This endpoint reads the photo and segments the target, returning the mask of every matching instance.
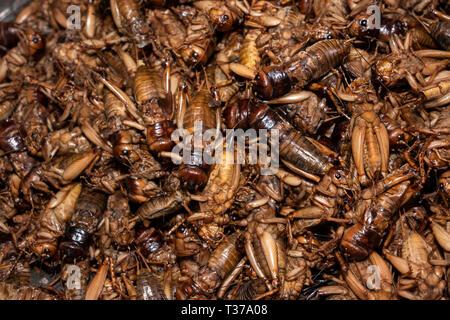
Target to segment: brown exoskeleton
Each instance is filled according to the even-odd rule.
[[[415,172],[408,165],[404,165],[398,172],[393,173],[373,186],[363,190],[361,198],[356,205],[355,214],[352,218],[355,220],[355,224],[346,230],[344,234],[340,245],[345,255],[354,260],[360,260],[364,259],[369,255],[371,251],[379,246],[384,236],[389,229],[395,214],[405,203],[415,196],[422,187],[418,183]]]
[[[15,80],[22,73],[21,68],[25,68],[28,63],[39,56],[39,54],[45,49],[45,40],[40,33],[32,29],[26,28],[19,28],[16,32],[19,39],[17,46],[9,50],[5,56],[4,55],[0,61],[0,81],[2,82],[7,77],[11,80]]]
[[[312,81],[320,78],[342,62],[349,52],[351,45],[348,40],[323,40],[318,42],[293,56],[287,65],[282,68],[278,66],[269,66],[262,69],[255,78],[256,84],[256,92],[259,97],[266,100],[274,99],[290,92],[295,86],[299,87],[303,87]]]
[[[183,45],[186,35],[186,28],[184,24],[178,19],[175,13],[168,9],[154,9],[149,12],[148,18],[151,22],[155,34],[158,34],[157,40],[159,45],[172,51],[178,53],[179,48]]]
[[[209,296],[214,292],[239,263],[243,252],[241,243],[242,239],[242,235],[238,230],[232,234],[224,237],[218,247],[213,252],[208,260],[207,265],[203,266],[193,277],[179,287],[177,288],[176,295],[177,299],[187,299],[197,295],[204,295]]]
[[[117,191],[108,197],[106,208],[102,221],[99,223],[101,247],[107,248],[111,245],[117,246],[119,248],[126,248],[130,245],[134,238],[134,227],[136,223],[136,219],[132,219],[128,199],[119,191]]]
[[[315,187],[314,192],[311,198],[312,205],[295,211],[291,213],[290,217],[294,219],[300,219],[293,222],[292,230],[294,234],[305,232],[304,228],[316,225],[325,220],[330,221],[341,221],[341,219],[336,218],[340,208],[345,204],[344,198],[351,196],[349,193],[355,193],[358,189],[353,180],[349,171],[344,168],[334,167],[329,170],[329,171],[320,181]]]
[[[236,163],[234,151],[223,150],[220,162],[215,164],[209,175],[207,184],[198,198],[200,202],[200,212],[190,216],[187,220],[192,222],[202,220],[195,223],[197,226],[199,235],[210,243],[214,243],[221,239],[223,235],[223,224],[227,223],[229,219],[225,214],[232,204],[239,185],[240,177],[240,164]],[[221,152],[221,150],[216,150],[216,152]]]
[[[180,6],[175,11],[179,18],[184,24],[186,27],[186,35],[183,43],[181,47],[177,49],[178,53],[186,64],[190,66],[201,66],[206,64],[212,53],[215,46],[216,40],[213,27],[207,15],[201,10],[196,9],[192,7]]]
[[[229,66],[232,71],[240,76],[250,79],[254,79],[256,72],[260,69],[261,59],[256,43],[256,40],[261,33],[259,30],[251,29],[247,33],[243,39],[239,54],[239,64],[235,63],[231,63]]]
[[[136,300],[167,300],[166,294],[165,294],[161,284],[154,276],[150,271],[144,270],[137,275],[136,286],[136,293],[137,295]]]
[[[241,3],[235,0],[227,1],[216,1],[204,0],[202,1],[196,1],[194,4],[197,8],[203,11],[208,15],[209,19],[212,24],[214,28],[221,32],[230,31],[240,25],[243,21],[243,17],[244,13],[242,8],[244,8]]]
[[[204,151],[206,151],[208,146],[207,139],[200,139],[200,144],[196,141],[198,136],[215,129],[218,130],[220,123],[220,119],[218,115],[219,109],[215,110],[210,106],[213,104],[212,96],[206,87],[201,87],[192,99],[186,106],[185,98],[180,100],[178,107],[177,124],[179,129],[183,129],[183,160],[180,166],[179,173],[182,183],[186,185],[190,190],[197,190],[203,187],[207,184],[210,165],[205,160],[203,156]],[[190,148],[188,156],[184,155],[184,150]]]
[[[449,133],[450,125],[448,114],[450,107],[448,106],[443,108],[438,112],[433,115],[434,119],[432,119],[430,125],[432,135],[429,136],[419,150],[419,161],[423,156],[423,160],[430,168],[443,169],[449,168],[450,160],[450,137]],[[431,119],[432,114],[430,114]]]
[[[58,188],[62,185],[66,185],[81,175],[84,171],[95,163],[99,158],[101,150],[91,148],[77,154],[73,153],[66,155],[54,158],[52,162],[40,164],[40,165],[33,168],[24,178],[22,182],[22,187],[24,194],[28,194],[30,187],[36,188],[43,184],[41,182],[47,181],[56,188]]]
[[[378,115],[374,110],[375,106],[365,103],[360,106],[358,111],[354,113],[353,117],[354,121],[351,125],[353,127],[352,134],[352,151],[355,164],[361,184],[366,185],[370,179],[375,180],[387,174],[389,155],[389,138],[388,133],[384,125],[380,120]]]
[[[395,300],[394,280],[391,267],[377,252],[372,252],[365,260],[358,262],[352,262],[347,265],[339,254],[337,254],[344,278],[348,286],[358,298],[365,300]]]
[[[61,278],[65,283],[65,299],[70,300],[81,300],[85,299],[90,273],[89,266],[89,260],[85,259],[78,262],[76,261],[72,264],[67,263],[63,265],[61,273]]]
[[[421,207],[413,207],[401,217],[398,224],[399,239],[393,242],[391,246],[383,250],[383,254],[402,275],[399,280],[399,285],[397,294],[401,297],[412,300],[421,299],[440,299],[443,293],[446,283],[443,279],[445,273],[445,269],[440,262],[442,262],[442,256],[436,248],[432,238],[428,241],[429,237],[424,237],[415,229],[415,225],[411,224],[408,219],[415,218],[420,221],[426,215],[425,210]]]
[[[443,49],[448,50],[450,49],[450,21],[437,21],[439,22],[435,22],[430,25],[430,33],[431,35],[435,40]]]
[[[16,46],[19,40],[18,31],[19,30],[17,25],[11,22],[1,22],[0,25],[0,45],[8,49],[10,49]]]
[[[450,57],[446,51],[432,50],[426,50],[412,51],[411,48],[412,37],[408,34],[403,43],[395,35],[390,38],[390,45],[392,53],[386,56],[383,56],[378,59],[374,67],[374,73],[376,80],[388,88],[392,88],[400,85],[406,81],[415,92],[423,92],[428,86],[433,84],[434,77],[429,77],[428,80],[424,77],[433,75],[442,70],[448,65]]]
[[[93,233],[97,230],[97,226],[100,221],[106,206],[106,196],[102,193],[91,190],[88,188],[84,188],[79,197],[75,206],[74,212],[64,238],[60,245],[61,254],[68,259],[75,259],[87,256],[88,247],[89,247]]]
[[[32,198],[33,196],[31,188],[47,193],[52,193],[45,182],[41,181],[40,174],[41,164],[28,154],[24,138],[26,135],[23,131],[23,127],[19,126],[13,121],[7,121],[0,124],[0,149],[9,154],[8,158],[11,163],[12,168],[16,173],[15,178],[17,183],[17,187],[24,196],[26,201],[32,202]],[[18,196],[19,190],[18,189],[17,194]],[[83,171],[86,168],[82,168]],[[71,181],[66,181],[67,183]]]
[[[81,128],[77,127],[70,131],[68,128],[66,128],[52,132],[45,140],[43,150],[44,155],[44,159],[48,160],[54,158],[52,157],[59,156],[69,154],[73,152],[83,152],[91,148],[89,141],[82,133]]]
[[[351,148],[353,161],[357,172],[360,183],[364,186],[385,176],[388,171],[390,144],[390,134],[387,130],[383,121],[383,116],[380,110],[385,107],[385,103],[379,101],[376,92],[369,79],[364,76],[364,70],[356,73],[357,77],[349,86],[346,91],[338,90],[333,92],[340,100],[348,101],[347,108],[352,115],[347,134],[351,135]],[[395,129],[390,127],[391,131]]]
[[[171,151],[175,143],[171,139],[171,135],[175,128],[173,121],[174,117],[174,99],[170,90],[170,67],[165,68],[164,79],[156,69],[146,65],[140,64],[137,69],[134,84],[134,92],[138,107],[143,116],[144,122],[148,125],[147,130],[147,139],[150,150],[157,153],[163,151]]]
[[[290,119],[290,121],[297,129],[310,134],[315,134],[327,118],[326,113],[327,109],[326,100],[325,98],[321,99],[315,94],[309,91],[301,91],[299,92],[291,93],[283,97],[269,101],[267,103],[271,105],[276,104],[283,104],[279,106],[280,113],[284,114],[286,119]]]
[[[175,237],[175,252],[178,257],[186,257],[193,256],[199,254],[202,248],[203,244],[199,237],[192,227],[186,224],[182,225],[176,230]],[[179,217],[183,220],[185,218]]]
[[[394,35],[400,36],[404,36],[409,33],[413,40],[414,46],[423,47],[436,48],[436,44],[433,39],[417,20],[412,16],[403,14],[383,12],[383,18],[379,28],[371,28],[370,14],[368,12],[364,12],[355,17],[353,21],[348,28],[350,35],[358,37],[359,39],[370,38],[378,40],[377,44],[384,46],[384,43],[379,43],[379,41],[385,42],[389,42],[390,37]]]
[[[50,257],[56,254],[59,238],[64,235],[66,225],[72,217],[75,209],[76,202],[82,190],[82,186],[81,183],[73,183],[60,190],[49,202],[44,210],[42,210],[39,222],[39,226],[35,233],[30,235],[22,245],[29,246],[35,253],[44,258]]]
[[[183,206],[187,201],[187,196],[181,190],[177,190],[172,192],[168,192],[164,194],[150,198],[147,202],[144,203],[138,208],[137,213],[142,220],[148,220],[163,216],[174,213],[179,210],[183,208]]]
[[[115,24],[119,32],[126,34],[137,43],[138,47],[144,47],[148,42],[149,33],[151,32],[150,26],[148,24],[142,11],[142,8],[137,0],[110,0],[111,13]]]
[[[167,244],[161,232],[152,228],[139,230],[136,234],[136,237],[134,242],[138,252],[141,257],[146,261],[153,264],[170,265],[174,265],[176,257],[173,248]]]
[[[243,205],[248,215],[242,220],[231,223],[247,227],[247,231],[245,234],[245,249],[247,257],[252,268],[258,277],[264,281],[269,289],[277,288],[281,285],[284,285],[286,269],[286,242],[284,236],[286,232],[285,227],[286,219],[282,218],[276,217],[276,200],[281,201],[283,197],[282,189],[280,187],[280,180],[275,176],[261,176],[257,185],[255,186],[258,191],[252,189],[252,192],[246,193],[240,201],[244,201]],[[295,281],[299,273],[289,281]]]
[[[250,127],[254,129],[266,129],[271,131],[278,130],[279,136],[279,155],[284,164],[290,169],[296,173],[317,182],[321,179],[318,177],[324,175],[332,166],[326,156],[328,155],[333,156],[333,152],[319,143],[304,136],[298,131],[287,121],[272,109],[266,105],[262,104],[257,105],[248,100],[241,100],[224,109],[224,117],[229,128],[245,128]]]
[[[49,293],[44,290],[29,285],[21,286],[2,282],[0,285],[0,299],[3,300],[58,300],[58,297],[53,294]]]

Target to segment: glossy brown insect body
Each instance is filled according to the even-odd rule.
[[[386,191],[382,193],[375,198],[374,202],[364,205],[362,201],[360,202],[361,206],[357,210],[356,223],[345,231],[340,245],[342,250],[350,259],[361,260],[367,257],[370,252],[379,246],[385,234],[389,227],[394,216],[398,209],[416,194],[420,187],[412,181],[406,180],[393,186]]]
[[[230,219],[225,213],[231,207],[234,197],[239,186],[240,176],[240,164],[235,164],[235,152],[229,152],[223,149],[221,163],[217,163],[211,171],[209,177],[208,182],[202,192],[201,197],[205,197],[199,202],[200,212],[189,217],[187,221],[202,220],[195,223],[195,225],[198,229],[198,234],[214,247],[223,235],[223,225],[226,225]]]
[[[137,214],[143,219],[151,219],[170,214],[176,211],[182,207],[182,204],[185,199],[181,191],[177,191],[167,195],[163,195],[152,198],[148,201],[141,205],[137,211]]]
[[[287,66],[283,68],[277,67],[265,67],[256,77],[256,92],[260,98],[267,100],[275,98],[285,94],[289,92],[293,86],[303,87],[310,82],[319,78],[327,73],[330,69],[335,67],[340,64],[349,52],[351,46],[350,42],[342,40],[322,40],[309,47],[304,51],[300,52],[294,56]]]
[[[370,21],[369,22],[370,15],[365,13],[356,17],[350,26],[348,30],[351,36],[356,36],[362,38],[369,37],[376,38],[383,41],[389,41],[389,37],[394,34],[401,35],[406,35],[407,30],[412,27],[408,25],[409,19],[402,19],[401,17],[391,18],[386,18],[382,19],[382,23],[379,28],[373,28],[369,25]]]
[[[153,274],[147,270],[143,270],[145,271],[140,272],[137,276],[136,288],[137,300],[168,300],[165,294],[161,284]]]
[[[95,192],[85,187],[78,198],[72,218],[64,239],[60,246],[63,255],[69,259],[74,259],[86,255],[88,247],[90,243],[92,234],[94,233],[106,207],[106,197],[103,193]]]
[[[134,203],[143,203],[149,200],[151,197],[156,195],[153,189],[153,185],[148,183],[148,179],[136,176],[130,177],[127,181],[127,186],[128,194],[127,196],[130,201]]]
[[[389,139],[389,145],[392,147],[397,147],[404,146],[404,142],[408,142],[411,138],[411,135],[396,121],[388,116],[382,114],[380,117],[381,122],[384,124],[388,133]]]
[[[113,153],[118,161],[125,165],[132,165],[140,159],[139,149],[140,136],[137,131],[125,126],[123,122],[130,119],[124,103],[120,100],[109,90],[105,88],[103,91],[104,106],[106,118],[108,126],[105,133],[111,138],[113,146]]]
[[[247,100],[242,100],[224,109],[224,116],[229,128],[245,128],[250,127],[256,130],[261,129],[271,130],[275,129],[279,131],[279,137],[280,141],[279,152],[281,159],[286,163],[291,164],[290,168],[294,167],[304,175],[311,177],[310,175],[322,175],[326,173],[331,166],[329,161],[314,144],[293,127],[293,126],[268,106],[263,104],[255,105]]]
[[[157,264],[174,265],[176,260],[176,256],[174,253],[173,247],[167,244],[163,235],[160,231],[155,229],[151,227],[152,228],[138,230],[136,234],[137,235],[134,243],[138,253],[141,257],[149,262]]]
[[[440,21],[432,24],[431,23],[430,29],[430,33],[431,35],[434,39],[442,48],[446,50],[450,50],[450,22]]]
[[[40,225],[35,236],[34,242],[32,245],[35,252],[39,255],[46,257],[52,256],[56,253],[57,247],[57,242],[60,237],[64,235],[66,225],[72,217],[77,199],[81,192],[82,188],[81,183],[75,183],[65,187],[58,192],[55,196],[48,204],[46,209],[42,211],[40,219]]]
[[[138,233],[135,240],[135,244],[141,253],[146,257],[158,250],[163,246],[163,235],[158,231],[153,228],[148,228],[150,229],[145,229],[139,232]]]
[[[380,24],[380,28],[373,28],[369,25],[370,21],[370,16],[365,13],[355,18],[355,19],[348,29],[350,34],[359,38],[371,38],[380,40],[387,43],[393,35],[404,36],[408,33],[411,33],[414,42],[416,46],[423,46],[431,48],[435,48],[436,44],[430,35],[412,16],[395,14],[388,14],[387,17],[383,16],[382,23]]]
[[[279,112],[295,126],[295,128],[311,135],[316,133],[326,118],[327,107],[325,98],[321,99],[313,93],[309,91],[307,99],[297,103],[291,103],[279,106]]]
[[[17,34],[17,27],[14,23],[10,22],[1,22],[0,25],[0,45],[7,48],[11,48],[15,46],[18,42],[19,38]]]
[[[114,145],[113,153],[116,159],[123,164],[127,166],[131,166],[138,162],[141,157],[140,156],[141,150],[139,149],[140,135],[134,130],[123,130],[116,132],[113,136],[113,147]]]
[[[139,46],[145,45],[147,41],[148,34],[151,30],[144,17],[141,11],[141,8],[136,0],[110,0],[111,7],[111,11],[116,25],[119,31],[128,35],[132,38],[137,42]]]
[[[175,235],[175,252],[178,257],[186,257],[195,255],[199,253],[202,246],[202,243],[200,239],[197,235],[193,230],[194,229],[187,226],[182,225],[177,231]]]
[[[382,175],[386,175],[388,169],[389,151],[389,138],[388,133],[384,125],[380,120],[374,109],[374,105],[364,103],[359,108],[360,110],[356,111],[353,120],[351,128],[352,132],[352,149],[353,157],[360,181],[363,185],[367,184],[369,179],[378,179]]]
[[[25,144],[22,138],[24,134],[21,130],[15,123],[14,121],[5,121],[0,124],[0,149],[7,153],[12,152],[16,152],[21,151],[25,148]]]
[[[202,66],[206,64],[214,49],[216,41],[216,37],[214,35],[213,27],[208,17],[204,12],[183,6],[181,6],[178,13],[179,16],[186,26],[186,37],[183,44],[179,49],[179,53],[186,64],[190,66]]]
[[[222,280],[235,268],[242,256],[241,236],[240,232],[235,232],[231,235],[224,238],[217,248],[214,250],[209,259],[207,265],[201,268],[198,274],[196,274],[192,280],[178,288],[176,293],[177,299],[186,299],[199,294],[211,295],[220,285]]]
[[[102,232],[101,240],[103,243],[105,248],[108,248],[110,243],[120,248],[125,248],[133,241],[135,232],[134,229],[135,222],[131,222],[130,209],[127,197],[126,197],[119,191],[117,191],[107,199],[106,211],[104,213],[104,221],[102,225],[101,234]]]
[[[21,68],[25,66],[30,61],[32,61],[38,57],[45,47],[45,40],[40,33],[32,29],[20,29],[16,32],[19,37],[19,41],[16,47],[9,50],[0,62],[0,80],[2,80],[8,76],[11,80],[15,80],[21,72]]]
[[[13,284],[1,283],[0,286],[0,299],[3,300],[55,300],[59,299],[55,295],[48,293],[43,290],[29,285],[21,286]]]
[[[297,5],[301,13],[306,15],[310,15],[313,11],[314,0],[298,0],[297,2],[296,0],[296,5]]]
[[[246,251],[248,259],[256,261],[250,265],[253,267],[258,266],[259,270],[258,274],[262,279],[266,280],[270,279],[273,286],[276,287],[280,286],[284,281],[286,269],[286,243],[283,236],[283,231],[278,228],[276,224],[266,224],[253,221],[249,224],[248,234],[246,236]],[[253,252],[247,248],[250,246],[250,241],[253,248]],[[267,215],[262,219],[271,217]],[[272,212],[269,210],[265,212]]]
[[[294,211],[291,216],[293,218],[300,218],[300,221],[296,221],[293,223],[292,230],[293,234],[299,234],[305,231],[305,227],[310,227],[328,219],[332,220],[339,212],[339,208],[344,205],[344,200],[350,191],[356,191],[350,172],[346,169],[341,167],[332,167],[329,171],[321,180],[315,188],[311,206]]]
[[[144,121],[148,123],[147,132],[147,139],[150,150],[157,153],[163,151],[171,151],[175,143],[171,139],[171,135],[175,128],[171,119],[173,106],[171,94],[166,91],[170,88],[163,88],[163,81],[162,77],[157,70],[148,66],[142,65],[137,69],[134,85],[134,91],[137,102],[144,116]]]
[[[209,10],[209,16],[210,20],[217,29],[218,31],[222,32],[226,32],[238,27],[242,23],[243,19],[243,13],[239,10],[234,7],[230,8],[225,1],[218,7],[214,7]]]
[[[209,166],[203,160],[203,151],[205,147],[205,141],[200,148],[195,148],[194,143],[195,135],[203,133],[207,130],[216,128],[216,121],[217,121],[214,109],[209,106],[211,99],[211,95],[206,88],[201,88],[197,93],[187,107],[183,119],[183,128],[186,129],[193,139],[191,140],[192,150],[189,156],[189,161],[184,161],[180,166],[180,176],[183,182],[186,183],[189,189],[195,189],[204,186],[208,179],[208,174]]]
[[[351,262],[350,264],[346,265],[341,257],[338,254],[339,264],[340,262],[344,278],[348,286],[360,299],[367,300],[395,300],[396,298],[394,292],[394,278],[390,266],[380,255],[373,251],[365,260],[357,262]],[[375,266],[377,271],[381,285],[374,287],[369,290],[366,288],[369,281],[371,266]]]

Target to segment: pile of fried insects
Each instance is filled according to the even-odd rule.
[[[450,288],[450,2],[443,0],[392,0],[374,3],[369,0],[231,0],[227,1],[89,0],[34,0],[11,22],[0,22],[0,299],[223,299],[227,300],[408,299],[448,299]],[[214,149],[205,139],[177,154],[181,139],[213,131]],[[206,161],[207,150],[216,161]],[[275,162],[263,161],[262,153]],[[235,132],[229,140],[226,132]]]

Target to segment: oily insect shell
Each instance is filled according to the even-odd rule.
[[[172,150],[175,145],[174,141],[171,139],[171,135],[175,130],[175,126],[172,120],[166,120],[165,121],[161,121],[147,127],[147,140],[150,150],[157,153],[164,151],[168,152]]]
[[[5,152],[16,152],[25,149],[25,144],[22,138],[24,134],[14,121],[6,121],[0,124],[0,148]]]
[[[450,50],[450,22],[447,22],[441,21],[439,22],[433,23],[430,27],[430,33],[431,35],[438,44],[444,49],[448,51]]]
[[[243,129],[248,128],[249,124],[248,120],[251,107],[249,99],[241,99],[226,107],[223,113],[224,118],[228,128],[241,128]]]
[[[209,11],[209,15],[210,19],[216,27],[218,31],[223,32],[229,31],[232,30],[236,23],[236,19],[232,12],[227,8],[222,7],[220,8],[213,8]]]
[[[140,231],[137,235],[135,241],[136,246],[144,256],[147,256],[161,248],[163,244],[163,237],[161,233],[153,228],[148,228],[150,229],[145,229]]]
[[[146,270],[137,275],[136,290],[138,300],[168,300],[161,285],[157,279],[153,274]]]
[[[290,92],[292,84],[292,82],[287,72],[277,66],[269,66],[263,68],[263,70],[259,72],[255,78],[256,83],[255,86],[257,96],[262,99],[267,100],[281,96]]]
[[[18,28],[17,27],[14,23],[10,22],[0,22],[0,45],[9,48],[16,46],[19,40],[17,33]]]
[[[88,247],[90,244],[92,235],[96,229],[101,216],[106,208],[106,195],[89,189],[85,188],[78,199],[73,216],[72,217],[71,225],[67,231],[64,239],[60,246],[60,248],[65,257],[69,259],[86,256]]]
[[[44,50],[46,44],[45,40],[41,34],[30,29],[27,29],[25,32],[26,42],[26,46],[28,54],[31,58],[36,56]]]

